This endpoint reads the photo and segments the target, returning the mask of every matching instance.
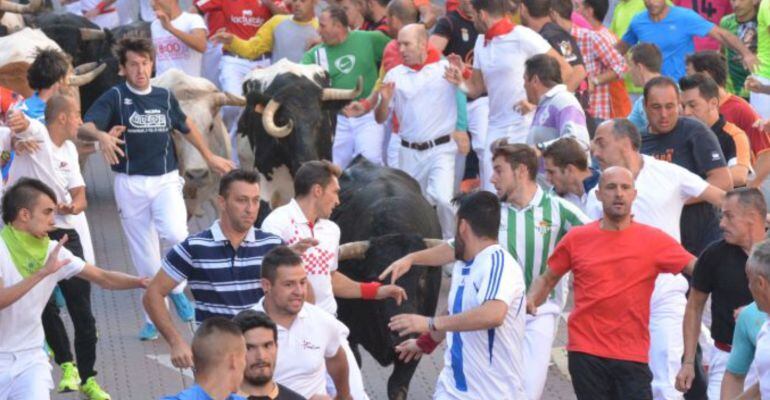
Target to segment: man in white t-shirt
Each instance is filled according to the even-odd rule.
[[[50,297],[57,282],[77,276],[97,284],[106,289],[129,289],[146,287],[147,279],[101,269],[82,260],[63,247],[67,240],[66,236],[58,243],[49,239],[47,233],[54,228],[54,217],[56,208],[56,194],[40,180],[23,178],[6,190],[2,200],[2,215],[5,225],[0,232],[0,400],[13,399],[49,399],[53,383],[47,356],[43,350],[44,334],[41,319],[42,311]]]
[[[632,207],[635,221],[658,228],[680,242],[680,219],[684,205],[691,201],[706,201],[717,206],[721,205],[725,192],[685,169],[677,165],[640,154],[641,137],[635,126],[626,119],[612,119],[602,123],[597,129],[593,140],[592,151],[602,170],[614,166],[621,166],[631,171],[635,177],[635,185],[638,193]],[[682,275],[662,274],[657,277],[651,301],[650,328],[650,352],[649,365],[653,375],[653,393],[657,398],[666,393],[675,393],[674,382],[680,367],[684,346],[682,333],[688,283]],[[593,219],[601,219],[602,207],[593,189],[589,194],[586,207],[586,214]]]
[[[207,28],[203,18],[199,15],[182,11],[177,0],[154,0],[155,13],[157,17],[151,24],[152,40],[156,50],[156,75],[160,75],[170,69],[175,68],[183,71],[190,76],[201,76],[202,58],[207,46]]]
[[[266,232],[275,234],[285,241],[288,245],[292,245],[307,237],[318,240],[318,245],[308,248],[301,256],[310,286],[309,301],[332,316],[336,316],[337,306],[335,297],[374,300],[393,298],[399,305],[406,295],[403,289],[395,285],[382,285],[378,282],[365,283],[355,282],[337,270],[340,235],[340,230],[336,223],[328,219],[339,200],[338,194],[340,189],[337,177],[341,174],[339,167],[326,160],[305,162],[295,174],[294,183],[295,197],[286,205],[277,208],[270,213],[263,223],[261,229]],[[366,398],[361,374],[346,338],[342,338],[341,343],[348,357],[351,393],[354,398]]]
[[[401,314],[393,317],[388,326],[402,336],[415,333],[422,334],[419,339],[410,339],[397,346],[396,350],[405,361],[434,349],[445,336],[447,340],[443,369],[438,378],[434,399],[526,399],[523,385],[524,363],[522,352],[525,328],[525,284],[521,267],[497,242],[500,223],[500,204],[496,196],[485,191],[465,195],[459,201],[457,232],[454,245],[456,259],[448,301],[449,314],[433,318],[414,314]]]
[[[306,302],[307,274],[299,255],[285,246],[279,246],[270,251],[264,258],[262,264],[262,287],[266,295],[254,308],[255,310],[265,312],[278,326],[278,353],[274,380],[307,398],[317,395],[328,395],[326,387],[326,377],[327,371],[334,382],[338,399],[351,399],[348,381],[349,364],[340,340],[348,335],[348,331],[345,326],[319,307]]]
[[[488,93],[489,103],[489,124],[485,148],[498,139],[506,136],[511,143],[526,143],[529,129],[532,119],[524,86],[525,61],[536,54],[547,54],[558,60],[563,76],[568,76],[572,69],[561,55],[548,44],[539,34],[524,26],[513,24],[507,17],[509,2],[505,0],[473,0],[472,4],[475,10],[474,22],[480,33],[475,44],[472,73],[464,72],[464,65],[460,56],[452,55],[448,57],[452,65],[446,74],[447,79],[456,84],[472,98]],[[482,162],[486,171],[492,171],[492,161],[490,152],[485,151]],[[481,182],[482,188],[491,192],[495,191],[490,182]]]
[[[77,15],[82,15],[101,28],[111,29],[117,27],[120,23],[120,19],[117,11],[115,7],[116,0],[79,0],[68,2],[65,6],[66,11],[73,13]]]
[[[759,310],[770,314],[770,240],[765,240],[754,246],[747,262],[746,269],[750,290]],[[747,389],[741,398],[754,399],[770,399],[770,321],[766,321],[759,332],[757,338],[753,364],[757,368],[758,382]]]

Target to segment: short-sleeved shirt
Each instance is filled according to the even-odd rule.
[[[562,55],[567,62],[572,66],[583,65],[584,61],[576,40],[571,34],[553,22],[547,22],[538,33],[550,44],[552,48]]]
[[[113,171],[133,175],[158,176],[176,170],[178,166],[172,135],[174,129],[186,135],[190,130],[186,123],[186,117],[174,95],[168,89],[151,86],[148,93],[142,94],[129,87],[127,83],[122,83],[113,87],[99,97],[92,105],[84,117],[84,122],[93,122],[99,130],[108,131],[114,126],[121,125],[127,127],[121,137],[125,142],[121,147],[126,156],[119,156],[119,162],[111,167]]]
[[[300,22],[288,15],[276,15],[271,18],[258,30],[256,35],[248,40],[243,40],[234,36],[232,43],[224,48],[246,58],[255,59],[267,53],[271,53],[271,62],[274,64],[284,58],[296,63],[300,62],[304,54],[306,43],[310,40],[318,37],[317,30],[318,20],[314,18],[306,22]]]
[[[686,0],[674,0],[674,3],[678,6],[692,10],[706,20],[714,24],[719,24],[723,17],[733,11],[732,7],[729,0],[704,0],[700,1]],[[710,37],[696,37],[694,42],[696,51],[720,51],[721,43],[717,40]]]
[[[275,383],[274,391],[265,396],[248,396],[246,400],[306,400],[306,398],[300,395],[294,391],[283,385],[279,383]]]
[[[641,94],[634,102],[630,113],[627,117],[629,121],[633,123],[639,132],[643,135],[649,134],[647,130],[648,128],[648,122],[645,109],[644,108],[644,98]]]
[[[187,74],[196,77],[201,75],[202,63],[202,53],[193,49],[177,37],[163,27],[160,21],[156,19],[151,25],[152,40],[156,50],[156,75],[160,75],[166,71],[173,68],[181,70]],[[208,31],[206,25],[203,19],[200,15],[183,12],[176,18],[171,20],[171,24],[177,29],[185,33],[189,34],[196,30]]]
[[[762,152],[770,148],[770,135],[754,124],[761,118],[756,110],[744,99],[735,95],[729,95],[720,106],[719,111],[727,121],[734,124],[748,135],[752,152],[755,158]]]
[[[749,76],[749,71],[744,67],[742,55],[726,45],[723,50],[726,60],[727,58],[728,75],[727,90],[731,93],[747,98],[749,97],[749,91],[744,87],[745,79]],[[756,54],[757,50],[757,20],[756,16],[748,21],[743,22],[739,22],[734,14],[730,14],[723,17],[719,25],[727,31],[735,35],[752,53]]]
[[[489,99],[489,133],[506,132],[514,142],[525,143],[528,129],[531,121],[529,117],[524,116],[513,110],[515,104],[526,99],[523,77],[525,61],[534,55],[546,53],[552,48],[547,41],[531,29],[523,26],[516,26],[509,33],[492,38],[487,44],[483,35],[478,35],[474,50],[473,68],[481,71]]]
[[[523,388],[524,364],[522,357],[522,347],[525,324],[525,286],[521,269],[513,258],[496,243],[480,251],[469,263],[459,261],[455,263],[448,300],[449,315],[457,315],[479,307],[486,302],[495,300],[503,302],[508,308],[502,325],[493,329],[459,332],[446,332],[447,346],[444,358],[444,367],[439,376],[436,388],[436,398],[484,399],[525,398]]]
[[[759,66],[756,73],[762,77],[770,79],[770,0],[760,0],[757,16],[757,50],[756,54],[759,62]]]
[[[706,36],[714,28],[713,24],[691,10],[674,6],[669,6],[669,10],[666,16],[660,21],[656,22],[651,19],[648,11],[642,11],[633,18],[622,40],[632,46],[640,42],[654,43],[661,50],[663,62],[661,71],[663,75],[670,77],[676,82],[686,74],[685,61],[686,55],[693,53],[695,49],[693,38]]]
[[[357,99],[368,97],[378,77],[378,66],[382,60],[383,51],[391,39],[380,31],[350,31],[345,41],[336,45],[320,44],[305,53],[302,59],[302,64],[317,64],[329,73],[332,88],[341,89],[355,89],[359,76],[363,76],[363,91]]]
[[[279,237],[290,245],[295,243],[302,239],[311,238],[318,240],[319,244],[306,250],[301,256],[307,275],[308,281],[312,286],[315,296],[315,305],[326,311],[332,315],[336,315],[337,305],[333,292],[331,280],[331,274],[338,268],[338,256],[340,237],[340,230],[336,223],[327,219],[320,219],[311,224],[307,219],[296,200],[292,199],[289,203],[273,210],[263,222],[262,229]]]
[[[194,384],[194,385],[173,396],[165,396],[160,400],[215,400],[198,384]],[[246,400],[245,398],[236,394],[231,394],[224,400]]]
[[[554,273],[560,276],[572,271],[574,281],[574,308],[568,320],[568,350],[608,358],[644,363],[648,363],[650,302],[657,275],[663,273],[678,273],[694,258],[676,240],[659,229],[635,222],[621,231],[601,230],[600,220],[590,224],[573,228],[559,243],[548,261],[549,267]]]
[[[443,37],[448,41],[443,53],[445,55],[456,54],[463,58],[466,65],[473,65],[473,51],[478,36],[478,32],[475,27],[472,19],[462,15],[459,11],[455,10],[438,19],[435,26],[433,34]]]
[[[770,398],[770,321],[766,321],[762,327],[758,335],[755,356],[755,364],[757,368],[760,393],[760,398],[765,399]]]
[[[67,248],[61,247],[59,254],[59,260],[70,260],[70,262],[54,273],[45,277],[14,303],[0,310],[0,353],[16,352],[40,348],[44,345],[45,336],[41,319],[44,308],[52,294],[55,286],[61,280],[68,279],[80,273],[85,266],[85,262],[71,253]],[[4,287],[8,288],[19,283],[24,279],[12,261],[9,250],[4,241],[0,238],[0,274]],[[49,256],[58,242],[52,240],[49,244],[48,253]]]
[[[756,303],[754,302],[742,309],[735,323],[735,327],[730,355],[728,362],[726,366],[726,370],[737,375],[746,375],[749,371],[754,359],[757,339],[759,332],[767,319],[767,314],[759,310]]]
[[[581,105],[573,93],[569,92],[564,84],[558,84],[551,88],[540,98],[527,139],[527,144],[534,145],[542,143],[547,145],[563,137],[571,137],[575,139],[588,149],[590,144],[590,140],[586,124],[586,117]]]
[[[216,316],[231,318],[239,312],[254,306],[263,295],[261,284],[261,267],[264,256],[272,249],[282,244],[282,240],[277,236],[252,228],[235,250],[223,233],[218,219],[210,228],[190,236],[170,250],[163,261],[162,268],[175,282],[187,281],[195,302],[195,314],[197,322],[202,322],[209,317]]]
[[[305,302],[289,328],[277,324],[278,352],[274,373],[275,381],[293,390],[306,398],[310,398],[317,394],[326,395],[326,359],[336,355],[349,332],[345,326],[324,310],[310,303]],[[264,312],[264,299],[253,307],[254,310]]]
[[[740,165],[745,167],[750,170],[752,163],[752,156],[749,139],[745,132],[732,123],[726,121],[721,115],[717,122],[710,128],[716,135],[728,166]]]
[[[248,39],[255,35],[257,31],[272,15],[269,8],[262,4],[261,0],[197,0],[194,3],[197,8],[204,13],[219,11],[224,15],[224,26],[227,31],[244,40]]]
[[[702,292],[711,294],[711,313],[712,317],[711,330],[711,336],[714,340],[728,345],[732,343],[735,322],[733,312],[737,308],[745,306],[753,300],[748,287],[748,279],[745,272],[745,268],[748,255],[741,247],[728,243],[723,239],[709,245],[698,258],[693,277],[693,287]]]

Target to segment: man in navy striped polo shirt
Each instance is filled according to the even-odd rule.
[[[171,347],[172,363],[178,368],[192,367],[192,353],[188,344],[175,328],[163,299],[180,282],[187,280],[195,302],[195,319],[199,323],[212,316],[221,316],[230,318],[239,312],[255,305],[263,295],[260,281],[262,260],[267,251],[283,243],[279,237],[253,228],[259,209],[260,191],[258,183],[258,174],[254,171],[234,170],[224,175],[220,183],[218,202],[220,217],[210,228],[189,237],[171,249],[164,260],[162,267],[154,277],[143,299],[145,309],[155,325]],[[313,239],[305,239],[292,246],[298,252],[318,243]]]

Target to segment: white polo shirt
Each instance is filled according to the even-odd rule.
[[[689,199],[700,196],[709,185],[706,181],[688,170],[675,164],[658,160],[648,155],[642,155],[643,165],[635,181],[637,196],[632,205],[632,211],[634,220],[660,229],[680,242],[680,219],[684,205]],[[686,279],[680,274],[659,274],[657,279],[652,301],[654,305],[657,299],[665,299],[665,295],[669,290],[684,293],[689,289]],[[586,212],[589,217],[595,220],[601,218],[603,212],[601,203],[596,196],[596,187],[590,192],[586,208]]]
[[[393,100],[390,105],[398,118],[400,128],[399,135],[405,140],[411,142],[425,142],[453,133],[457,116],[456,87],[447,81],[444,77],[444,73],[449,64],[445,59],[426,65],[419,71],[402,64],[390,70],[386,75],[383,82],[395,84]]]
[[[336,223],[327,219],[320,219],[314,224],[310,224],[296,201],[292,199],[289,203],[272,211],[264,221],[261,230],[277,235],[289,245],[293,244],[304,238],[314,238],[319,241],[318,245],[310,248],[303,253],[301,257],[311,285],[315,295],[315,304],[332,315],[336,315],[337,305],[333,292],[330,274],[338,268],[338,254],[340,238],[340,230]]]
[[[308,398],[320,394],[327,395],[326,386],[326,359],[335,356],[349,332],[345,326],[319,307],[309,303],[305,303],[290,327],[277,326],[278,334],[278,352],[274,375],[275,381]],[[264,312],[264,298],[253,307],[254,310]]]
[[[444,368],[438,377],[434,399],[522,399],[526,397],[523,388],[523,375],[522,344],[524,339],[526,302],[524,281],[520,265],[500,246],[496,244],[483,249],[468,266],[465,262],[455,262],[448,302],[450,315],[460,314],[478,307],[488,300],[501,300],[509,307],[503,325],[493,329],[464,332],[446,332],[447,346],[444,359]]]
[[[73,277],[82,271],[85,265],[84,261],[73,255],[67,248],[62,247],[59,254],[59,259],[70,259],[69,263],[54,273],[44,278],[18,300],[9,306],[0,310],[0,353],[22,351],[37,348],[41,348],[44,344],[45,337],[41,318],[43,310],[52,293],[54,288],[59,281]],[[23,278],[11,259],[9,251],[4,241],[0,238],[0,277],[5,288],[18,284]],[[56,241],[50,240],[48,254],[56,247]]]
[[[81,173],[78,158],[78,154],[75,144],[67,139],[61,146],[57,146],[52,142],[47,128],[41,122],[29,118],[30,124],[28,130],[16,136],[25,140],[37,141],[40,145],[40,149],[34,153],[24,154],[17,154],[10,167],[7,186],[10,186],[22,177],[34,178],[43,182],[51,188],[57,196],[57,203],[72,204],[72,198],[69,191],[76,188],[86,186]],[[56,214],[54,217],[56,228],[74,229],[74,216]]]
[[[516,25],[512,31],[504,35],[494,37],[488,45],[484,45],[485,39],[484,35],[478,35],[474,50],[473,68],[481,71],[489,98],[489,120],[488,133],[494,133],[505,131],[511,134],[511,138],[520,143],[526,143],[529,126],[531,122],[531,114],[525,117],[514,110],[514,106],[522,100],[526,100],[526,94],[523,80],[525,61],[534,55],[546,53],[551,49],[549,43],[533,30],[521,25]]]

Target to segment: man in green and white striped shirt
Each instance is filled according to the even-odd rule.
[[[534,279],[547,270],[546,262],[553,249],[570,228],[590,221],[579,209],[569,202],[543,190],[536,182],[538,159],[534,149],[524,144],[509,144],[503,139],[492,144],[493,162],[492,182],[502,203],[501,212],[501,225],[497,240],[518,262],[523,269],[527,290]],[[544,388],[552,346],[559,317],[567,299],[567,279],[562,281],[547,302],[539,307],[536,315],[527,317],[523,350],[523,358],[529,366],[524,375],[524,384],[528,399],[539,399]],[[439,266],[454,261],[454,248],[448,243],[436,247],[409,254],[391,264],[381,275],[380,280],[392,273],[392,281],[406,273],[414,264],[419,265]]]

